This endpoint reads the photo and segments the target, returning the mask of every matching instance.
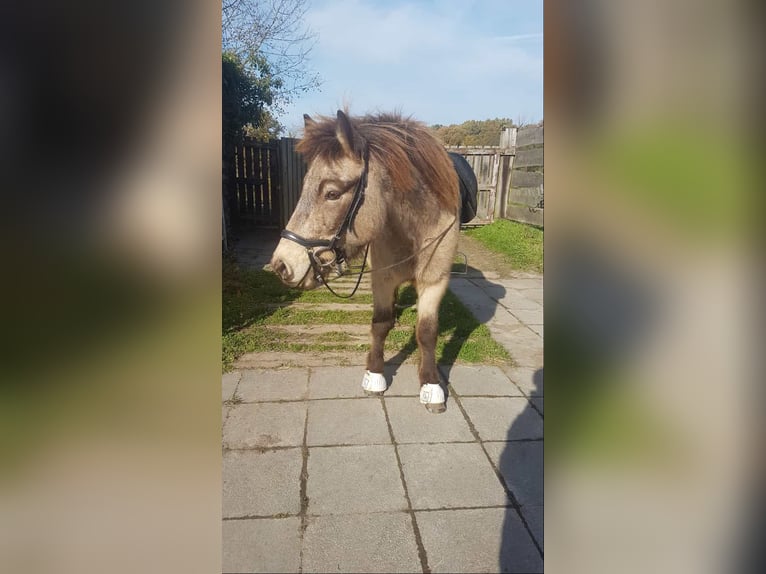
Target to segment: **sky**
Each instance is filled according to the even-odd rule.
[[[312,0],[305,22],[319,37],[309,57],[309,66],[322,77],[320,90],[298,96],[279,118],[291,134],[296,135],[303,129],[303,113],[331,115],[347,104],[352,114],[397,110],[429,124],[456,124],[465,121],[504,117],[533,123],[543,118],[543,0]]]

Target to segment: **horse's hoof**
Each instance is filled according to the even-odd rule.
[[[366,395],[371,396],[378,396],[383,395],[387,388],[386,380],[382,373],[373,373],[368,370],[365,373],[362,383],[362,387]]]
[[[438,403],[436,404],[426,404],[425,407],[427,411],[434,414],[438,414],[442,413],[446,411],[446,403]]]
[[[446,411],[446,401],[444,391],[439,384],[425,384],[421,386],[420,397],[420,402],[425,405],[426,408],[429,412],[437,414]]]

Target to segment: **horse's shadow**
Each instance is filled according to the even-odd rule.
[[[447,385],[452,367],[459,358],[464,347],[476,329],[490,320],[495,314],[499,299],[503,297],[506,291],[504,286],[489,281],[480,270],[466,265],[464,273],[453,273],[450,280],[450,286],[439,307],[439,324],[437,344],[437,363],[440,372],[445,379],[443,383],[448,397],[450,389]],[[405,363],[418,349],[415,328],[409,338],[385,364],[385,374],[389,387],[393,384],[393,380],[401,365]],[[416,305],[417,297],[415,289],[411,284],[399,290],[396,300],[396,318],[397,324],[406,310]],[[462,295],[470,292],[479,295],[474,302],[470,296]],[[463,303],[456,293],[470,300]],[[474,280],[481,288],[467,283]]]

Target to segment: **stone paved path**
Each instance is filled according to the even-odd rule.
[[[419,404],[416,366],[387,364],[386,377],[390,386],[384,397],[365,397],[362,391],[363,355],[347,359],[348,366],[327,365],[318,359],[296,368],[260,368],[256,358],[223,376],[223,572],[541,572],[543,568],[543,486],[542,277],[527,275],[503,276],[470,268],[467,276],[453,276],[450,287],[515,358],[514,367],[440,365],[449,390],[448,409],[443,415],[430,414]],[[261,265],[256,246],[251,252],[250,264]]]

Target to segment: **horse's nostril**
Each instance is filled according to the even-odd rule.
[[[271,261],[271,266],[275,273],[276,273],[285,281],[289,281],[292,277],[292,271],[283,260],[279,259],[275,259]]]

